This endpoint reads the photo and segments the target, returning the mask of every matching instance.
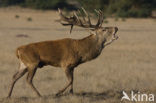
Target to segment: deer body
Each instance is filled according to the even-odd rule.
[[[81,19],[77,18],[78,19],[73,18],[69,18],[65,17],[59,10],[61,16],[66,20],[70,20],[69,24],[70,26],[72,22],[74,22],[71,27],[71,31],[74,23],[75,26],[79,20],[78,26],[87,27],[95,27],[95,33],[88,36],[82,39],[74,39],[68,38],[57,40],[45,41],[36,43],[32,43],[27,45],[20,46],[16,51],[16,54],[19,60],[20,64],[19,69],[13,76],[13,78],[8,96],[9,97],[11,96],[13,88],[17,80],[23,76],[27,71],[28,73],[26,80],[35,93],[39,96],[41,96],[40,94],[33,84],[33,78],[36,72],[37,68],[41,68],[46,65],[49,65],[63,68],[64,71],[67,77],[68,81],[67,85],[56,94],[59,95],[63,93],[69,86],[71,87],[70,92],[73,93],[73,83],[74,75],[73,77],[74,68],[80,64],[94,59],[101,54],[102,49],[109,44],[110,44],[115,40],[117,39],[117,36],[115,35],[119,28],[115,27],[101,27],[102,18],[99,17],[98,23],[95,25],[84,23],[83,25]]]
[[[103,41],[99,42],[98,37],[95,35],[93,34],[89,36],[82,39],[77,39],[79,40],[67,38],[59,40],[51,41],[46,41],[35,43],[30,44],[22,46],[18,48],[16,53],[18,58],[26,65],[29,66],[29,62],[31,64],[34,62],[38,62],[36,63],[38,67],[42,67],[46,65],[50,65],[58,67],[67,67],[71,65],[75,66],[79,64],[90,60],[95,58],[96,57],[100,54],[103,47]]]

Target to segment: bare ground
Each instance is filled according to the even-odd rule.
[[[57,22],[55,22],[58,18],[56,11],[37,11],[28,9],[15,8],[1,8],[0,11],[0,77],[0,103],[91,103],[119,103],[122,96],[122,91],[130,92],[132,90],[139,91],[143,93],[152,93],[156,95],[156,77],[155,79],[156,71],[156,20],[152,19],[126,19],[126,21],[118,20],[120,21],[114,21],[114,19],[108,19],[109,23],[102,26],[117,26],[119,29],[118,34],[120,38],[110,46],[106,47],[100,57],[90,62],[85,63],[81,65],[76,68],[74,74],[75,78],[74,83],[74,95],[68,94],[68,90],[63,96],[55,97],[55,93],[64,86],[67,80],[64,74],[62,69],[49,66],[43,68],[38,70],[36,76],[35,74],[34,83],[37,88],[43,96],[42,98],[39,98],[34,94],[25,81],[25,76],[17,82],[14,89],[13,94],[11,99],[7,99],[5,98],[7,95],[12,76],[18,68],[18,61],[15,55],[15,51],[18,46],[29,43],[40,41],[48,40],[52,40],[69,37],[72,38],[83,38],[89,34],[86,30],[76,27],[70,36],[69,33],[69,27],[64,27]],[[131,102],[125,101],[122,103],[129,103]]]

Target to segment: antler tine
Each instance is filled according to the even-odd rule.
[[[91,21],[89,15],[83,7],[82,8],[83,12],[84,12],[88,19],[88,21],[87,21],[91,27],[91,24],[92,26]]]
[[[71,25],[70,33],[70,35],[73,29],[74,25]]]
[[[103,13],[100,9],[99,11],[101,14],[101,19],[99,27],[100,26],[101,27],[103,23],[104,17]]]
[[[103,15],[101,10],[96,10],[95,8],[95,11],[98,15],[98,21],[96,25],[97,27],[101,27],[103,22]]]
[[[59,19],[63,19],[62,20],[67,22],[68,23],[63,23],[61,22],[62,25],[67,26],[71,25],[70,33],[71,33],[74,25],[71,23],[74,19],[74,15],[73,18],[72,16],[70,17],[69,18],[63,15],[61,10],[58,8],[58,11],[61,18]],[[72,20],[71,19],[72,17]]]
[[[95,11],[98,15],[98,20],[96,26],[99,27],[101,19],[101,13],[97,10],[95,8]]]
[[[78,16],[76,12],[74,12],[74,16],[76,17],[78,24],[79,22],[81,26],[82,23],[81,20]]]
[[[65,17],[62,13],[62,12],[58,7],[58,11],[61,18],[62,19],[65,21],[66,21],[70,18]]]
[[[86,20],[84,16],[80,11],[79,9],[78,12],[82,17],[84,23],[85,22],[86,24]]]
[[[70,33],[71,33],[74,26],[74,25],[79,26],[85,28],[96,29],[102,26],[103,20],[103,12],[99,10],[94,9],[96,10],[94,11],[96,11],[98,15],[98,19],[97,24],[93,25],[92,26],[91,20],[89,15],[83,7],[82,8],[82,12],[78,10],[77,12],[73,12],[73,15],[69,17],[68,17],[64,15],[63,15],[62,11],[58,8],[58,10],[60,17],[61,21],[60,19],[61,24],[65,26],[69,26],[69,25],[71,26]],[[81,17],[82,15],[82,18],[78,16],[78,13]],[[82,14],[83,12],[84,14],[84,15]],[[63,24],[62,22],[63,20]]]

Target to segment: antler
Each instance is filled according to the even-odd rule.
[[[78,13],[82,16],[82,20],[81,17],[80,19],[77,13],[75,11],[72,16],[68,17],[67,17],[61,13],[63,12],[58,8],[58,11],[60,16],[61,24],[65,26],[71,26],[70,32],[71,34],[74,25],[79,26],[85,28],[97,29],[98,28],[102,26],[103,20],[104,19],[103,14],[101,10],[96,10],[95,8],[95,11],[98,15],[98,20],[96,24],[94,26],[91,22],[91,20],[89,16],[89,15],[83,7],[82,10],[84,12],[85,16],[78,10]],[[65,22],[67,23],[63,23],[63,21]],[[86,18],[87,16],[87,20]]]

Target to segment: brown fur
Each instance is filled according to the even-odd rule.
[[[16,54],[20,61],[21,66],[19,70],[13,77],[13,81],[9,93],[8,97],[10,97],[14,86],[15,82],[27,72],[28,72],[27,81],[28,83],[38,96],[40,96],[40,94],[34,86],[32,82],[33,78],[38,67],[41,68],[46,65],[49,65],[63,68],[67,77],[69,81],[69,83],[61,90],[56,94],[58,95],[62,93],[70,86],[71,86],[70,92],[72,93],[73,91],[73,76],[74,68],[80,64],[93,59],[100,55],[100,54],[106,43],[110,41],[114,36],[115,38],[115,33],[117,32],[117,28],[115,27],[109,27],[107,28],[100,28],[95,31],[95,34],[91,34],[91,35],[82,39],[75,39],[67,38],[59,40],[51,41],[46,41],[25,45],[18,48],[17,49]]]

